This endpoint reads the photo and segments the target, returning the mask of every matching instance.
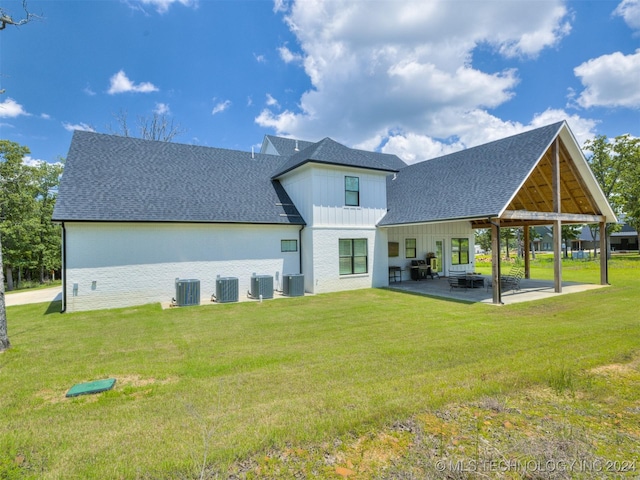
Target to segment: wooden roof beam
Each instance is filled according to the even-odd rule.
[[[583,223],[587,224],[592,223],[598,223],[606,221],[605,216],[601,215],[579,214],[552,212],[538,212],[522,210],[506,210],[500,217],[501,220],[516,220],[541,222],[541,224],[549,224],[559,220],[560,221],[574,223]]]

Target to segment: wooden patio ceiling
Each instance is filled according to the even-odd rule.
[[[504,213],[500,218],[500,227],[510,227],[530,225],[548,225],[558,218],[554,214],[553,162],[554,149],[552,144],[548,149],[512,200]],[[559,188],[560,208],[563,223],[599,223],[601,214],[593,198],[581,177],[568,151],[562,141],[558,137],[559,175]],[[491,227],[489,221],[480,219],[472,221],[472,228],[486,228]]]

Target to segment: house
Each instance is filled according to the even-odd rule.
[[[639,236],[637,231],[621,218],[621,228],[617,231],[610,234],[609,243],[612,251],[617,251],[624,252],[632,250],[638,251],[638,240]],[[591,250],[597,247],[600,240],[599,231],[597,228],[592,231],[588,225],[584,225],[578,238],[572,242],[572,249],[577,250]]]
[[[53,219],[63,225],[63,310],[70,311],[124,306],[166,301],[175,295],[175,279],[200,279],[203,302],[214,292],[216,277],[237,277],[241,292],[248,291],[252,275],[271,275],[278,290],[284,274],[303,273],[305,292],[320,293],[389,285],[389,267],[399,267],[405,279],[409,277],[408,262],[434,255],[441,275],[474,270],[474,228],[493,228],[495,242],[499,227],[562,222],[612,223],[616,219],[565,121],[452,154],[408,166],[394,155],[351,149],[327,137],[317,143],[266,135],[259,153],[159,142],[79,131],[74,133],[60,186]],[[500,285],[494,286],[494,303],[499,303]]]
[[[546,252],[553,251],[553,233],[552,229],[548,226],[538,226],[533,228],[535,232],[535,238],[532,239],[533,247],[535,251],[542,251]]]

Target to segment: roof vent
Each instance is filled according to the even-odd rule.
[[[298,140],[295,140],[295,147],[294,151],[296,151],[296,152],[300,151],[299,149]]]

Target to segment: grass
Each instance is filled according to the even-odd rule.
[[[288,478],[428,478],[442,477],[437,460],[475,462],[505,458],[533,459],[631,461],[640,456],[640,319],[640,256],[614,257],[610,270],[611,288],[501,307],[459,303],[377,289],[254,303],[224,304],[162,311],[158,305],[59,315],[47,304],[8,307],[8,320],[12,348],[0,356],[0,478]],[[75,383],[110,377],[118,379],[114,391],[66,400],[65,393]],[[565,279],[597,281],[598,269],[581,261],[579,268],[564,267]],[[541,260],[532,267],[532,277],[542,279],[547,266]],[[451,478],[465,478],[452,468],[447,464]]]

